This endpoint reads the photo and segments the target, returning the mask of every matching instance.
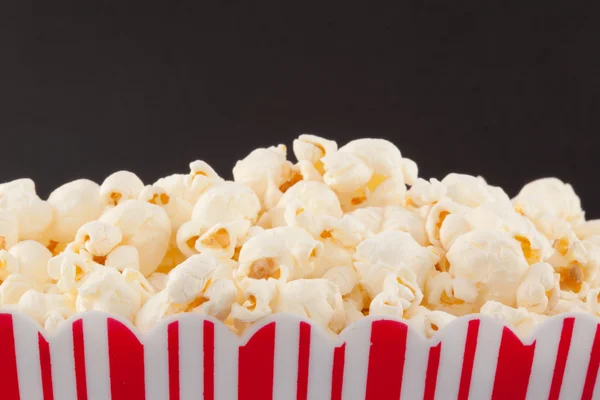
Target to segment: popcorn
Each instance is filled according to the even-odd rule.
[[[402,318],[405,311],[414,305],[417,306],[422,302],[423,295],[417,283],[415,274],[411,270],[405,269],[395,274],[389,274],[385,279],[383,285],[383,291],[373,298],[368,312],[373,315],[389,315],[398,318]]]
[[[324,169],[323,180],[329,187],[339,193],[353,193],[358,190],[369,182],[373,174],[372,170],[358,157],[350,153],[338,152],[329,154],[321,159]]]
[[[139,193],[139,200],[154,204],[164,209],[171,223],[172,230],[176,232],[180,226],[191,218],[193,206],[181,196],[173,195],[174,194],[169,195],[169,191],[157,184],[151,186],[147,186]]]
[[[164,318],[170,315],[183,311],[180,307],[176,306],[170,299],[167,292],[164,290],[149,298],[139,310],[135,316],[134,325],[140,332],[144,333],[149,331]]]
[[[381,233],[363,241],[356,250],[354,266],[359,273],[361,283],[371,297],[374,297],[383,290],[383,281],[389,273],[398,272],[403,269],[411,269],[415,274],[419,287],[423,284],[426,276],[434,267],[438,259],[437,254],[430,249],[419,245],[407,232],[388,231]]]
[[[16,273],[20,270],[19,259],[4,249],[0,249],[0,282],[6,279],[11,273]]]
[[[463,278],[479,287],[480,296],[485,299],[499,301],[511,307],[516,304],[516,291],[525,273],[529,267],[518,242],[513,239],[508,233],[482,230],[474,230],[457,238],[453,245],[448,252],[446,256],[450,264],[449,273],[455,277]]]
[[[8,250],[18,242],[19,238],[19,229],[18,220],[16,216],[13,212],[5,210],[0,209],[0,250]]]
[[[377,180],[382,179],[379,177],[393,177],[403,173],[403,160],[400,151],[395,145],[388,141],[383,139],[358,139],[350,142],[339,149],[340,152],[353,154],[364,162],[372,172]]]
[[[273,313],[278,295],[278,285],[276,280],[272,279],[242,279],[238,285],[242,295],[238,301],[232,305],[230,317],[235,321],[246,323],[254,322]],[[242,329],[238,322],[238,329]]]
[[[300,279],[283,284],[279,291],[279,297],[274,311],[295,314],[312,319],[316,323],[337,333],[341,331],[345,323],[345,318],[342,298],[337,287],[330,281],[323,279]]]
[[[16,272],[6,277],[0,285],[0,306],[11,305],[18,304],[23,294],[30,290],[41,291],[42,289],[40,285],[30,278],[20,273]]]
[[[425,219],[421,217],[418,213],[408,210],[399,206],[392,206],[383,208],[383,221],[381,225],[381,231],[400,231],[409,233],[421,246],[427,246],[429,242],[425,226]]]
[[[28,178],[24,178],[22,179],[18,179],[0,184],[0,196],[5,192],[15,189],[20,191],[34,194],[36,193],[34,181]]]
[[[40,284],[49,282],[51,278],[48,274],[47,267],[49,261],[52,257],[52,253],[45,247],[36,241],[30,240],[26,240],[18,243],[9,250],[10,254],[18,260],[18,271],[29,278]]]
[[[100,186],[100,190],[99,192],[102,202],[109,207],[114,207],[128,200],[137,199],[140,193],[145,186],[139,177],[133,173],[128,171],[119,171],[108,176]]]
[[[195,249],[199,252],[205,254],[211,253],[221,257],[230,258],[234,256],[240,240],[245,237],[250,227],[250,222],[246,220],[239,220],[233,222],[223,223],[219,223],[215,225],[196,240]]]
[[[436,310],[436,311],[427,312],[423,317],[425,336],[429,338],[433,337],[438,331],[442,329],[451,322],[457,318],[457,317],[451,314],[447,313],[443,311]]]
[[[103,257],[108,255],[122,240],[122,234],[119,228],[104,222],[96,220],[85,224],[78,230],[75,238],[75,242],[82,245],[86,250],[88,252],[94,256]]]
[[[81,312],[91,310],[95,310],[115,314],[132,321],[140,308],[142,303],[142,297],[140,293],[133,284],[128,283],[123,275],[113,268],[101,267],[91,270],[79,285],[75,302],[76,311]]]
[[[246,242],[239,253],[239,266],[235,274],[240,279],[247,277],[254,279],[263,279],[272,278],[284,282],[309,276],[315,268],[314,264],[324,247],[319,241],[315,240],[303,229],[291,227],[284,227],[266,230],[258,234]]]
[[[600,219],[595,219],[597,220],[592,220],[586,221],[574,227],[574,231],[577,237],[582,240],[587,239],[594,236],[600,236]],[[1,216],[0,219],[1,221]]]
[[[319,137],[315,135],[307,134],[303,134],[293,141],[293,152],[298,161],[306,161],[311,163],[318,170],[323,171],[323,166],[321,159],[328,154],[336,152],[338,147],[336,142]]]
[[[331,268],[323,274],[322,278],[330,281],[336,285],[342,296],[349,294],[359,283],[359,279],[357,271],[352,266],[348,265],[343,265],[337,266]]]
[[[100,221],[110,224],[120,229],[123,237],[122,244],[135,246],[138,251],[140,263],[140,271],[147,276],[157,268],[164,256],[168,248],[171,235],[171,228],[169,219],[164,210],[158,206],[137,200],[128,200],[110,209],[100,217]]]
[[[261,206],[259,200],[255,193],[247,187],[239,183],[231,182],[223,182],[206,191],[199,199],[193,208],[192,219],[196,220],[198,219],[202,220],[204,225],[207,229],[218,223],[228,222],[240,220],[245,220],[255,224]]]
[[[445,219],[449,216],[454,214],[461,215],[467,213],[469,209],[467,207],[455,202],[448,200],[442,200],[434,205],[429,212],[426,220],[425,227],[428,236],[429,242],[437,246],[442,246],[441,237],[441,231],[444,225]],[[453,233],[445,232],[445,238],[450,235],[457,236],[452,229],[451,232]],[[463,227],[460,225],[452,225],[458,227]],[[445,247],[443,248],[447,249],[449,248]]]
[[[508,306],[496,301],[487,301],[481,309],[480,313],[497,319],[511,326],[522,336],[526,336],[531,333],[535,325],[541,322],[547,318],[546,316],[527,311],[526,309],[521,307],[516,309]]]
[[[97,219],[100,215],[104,207],[100,194],[101,187],[95,183],[86,179],[80,179],[65,184],[54,190],[50,195],[48,199],[48,203],[52,208],[52,224],[48,233],[51,240],[60,243],[73,241],[78,229],[87,222]]]
[[[517,306],[525,308],[529,311],[539,313],[543,313],[554,306],[558,300],[559,292],[556,282],[554,271],[551,265],[542,262],[532,265],[527,272],[525,277],[517,290]]]
[[[418,178],[418,168],[417,163],[412,160],[403,156],[402,163],[402,170],[403,178],[404,182],[408,185],[414,185]]]
[[[167,281],[168,281],[168,274],[156,272],[150,275],[147,279],[148,283],[152,286],[155,292],[157,293],[165,289]]]
[[[75,310],[71,301],[66,297],[60,294],[53,294],[43,293],[31,288],[22,295],[18,303],[18,310],[26,314],[44,327],[49,318],[56,319],[56,314],[60,314],[64,319],[73,314]],[[52,321],[48,324],[50,327],[60,325],[56,321]]]
[[[432,205],[442,200],[446,194],[447,191],[446,186],[433,177],[430,181],[428,181],[418,177],[413,183],[411,188],[407,191],[405,200],[407,206],[422,207],[428,205]]]
[[[189,164],[190,172],[184,179],[184,184],[186,189],[184,199],[191,204],[195,204],[201,195],[208,189],[214,185],[223,182],[223,180],[214,170],[210,165],[205,162],[200,160],[197,160]]]
[[[36,239],[40,237],[52,222],[52,208],[50,204],[42,200],[33,192],[25,191],[15,188],[3,191],[0,195],[0,210],[8,211],[14,214],[18,221],[18,228],[19,236],[20,240]]]
[[[77,290],[83,278],[87,276],[94,267],[94,264],[89,261],[80,254],[72,252],[65,252],[56,256],[49,260],[47,269],[49,275],[56,283],[57,289],[61,292],[75,298],[77,294]]]
[[[113,267],[119,271],[123,271],[126,269],[140,271],[140,262],[139,253],[136,247],[129,245],[121,245],[114,248],[106,257],[103,264],[107,266]]]
[[[446,188],[446,196],[454,202],[464,206],[473,208],[487,203],[496,202],[510,206],[510,200],[507,194],[501,188],[488,185],[483,178],[462,174],[450,173],[441,182]]]

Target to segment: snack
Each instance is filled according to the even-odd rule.
[[[404,157],[395,145],[384,139],[358,139],[343,145],[312,135],[302,135],[292,143],[297,162],[288,161],[286,145],[256,149],[233,167],[234,181],[223,180],[205,161],[191,162],[189,173],[168,176],[146,186],[135,174],[122,170],[111,175],[100,185],[83,178],[60,186],[45,200],[38,198],[33,181],[24,178],[0,185],[0,306],[23,312],[51,331],[75,313],[88,310],[103,310],[126,319],[144,333],[166,316],[187,312],[204,314],[220,320],[240,334],[255,322],[274,313],[292,313],[309,319],[335,334],[368,314],[401,318],[427,338],[458,316],[479,313],[497,318],[524,335],[549,316],[574,310],[600,316],[600,221],[586,221],[580,201],[571,186],[553,177],[529,182],[514,199],[480,177],[451,173],[441,179],[419,179],[417,163]]]

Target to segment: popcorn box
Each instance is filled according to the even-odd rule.
[[[139,334],[132,325],[117,317],[97,312],[89,312],[75,315],[55,333],[47,334],[30,318],[18,313],[0,313],[0,400],[185,400],[189,399],[248,400],[311,400],[486,399],[600,399],[600,389],[597,384],[600,361],[600,322],[588,315],[566,314],[551,318],[540,325],[530,337],[520,340],[512,330],[493,319],[477,315],[458,318],[428,340],[401,321],[371,316],[358,321],[336,337],[309,321],[290,315],[275,315],[258,323],[240,338],[217,320],[196,314],[182,314],[165,320],[148,334]]]

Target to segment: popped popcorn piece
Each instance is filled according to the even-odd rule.
[[[517,306],[526,308],[529,312],[544,313],[550,308],[554,307],[559,297],[559,288],[556,281],[554,271],[551,265],[542,262],[531,265],[517,291]]]
[[[448,216],[456,214],[460,216],[465,214],[469,211],[468,207],[462,205],[453,201],[445,199],[445,200],[440,201],[433,206],[429,212],[426,220],[425,227],[428,236],[429,242],[439,247],[443,246],[441,240],[441,230],[444,226],[445,221]],[[454,233],[456,229],[452,229],[450,233],[446,232],[444,236],[458,236]],[[455,225],[459,227],[462,225]],[[449,249],[444,247],[447,251]]]
[[[374,176],[375,180],[392,177],[399,175],[402,176],[403,170],[403,160],[399,149],[392,143],[383,139],[359,139],[349,142],[338,150],[340,152],[353,154],[364,162],[370,169]],[[369,189],[373,190],[376,188],[372,187]]]
[[[73,315],[73,313],[70,309],[64,308],[54,309],[50,310],[45,316],[44,329],[47,332],[52,333],[57,331],[60,327],[69,317]]]
[[[418,178],[418,165],[412,160],[403,156],[402,163],[402,169],[403,179],[406,184],[411,186],[415,184]]]
[[[290,203],[297,202],[303,210],[311,213],[316,216],[328,216],[341,218],[343,214],[339,201],[334,192],[326,185],[320,182],[312,181],[300,181],[284,193],[277,205],[278,209],[285,209]]]
[[[355,155],[345,152],[335,152],[327,155],[321,159],[324,169],[323,180],[329,187],[339,193],[354,193],[364,186],[370,181],[373,174],[372,170],[368,166],[368,165]]]
[[[379,207],[363,207],[355,210],[348,214],[347,214],[359,219],[373,234],[377,234],[381,232],[383,225],[384,218],[387,208]]]
[[[18,242],[19,238],[19,229],[18,220],[16,216],[13,212],[5,210],[0,209],[0,250],[8,250]]]
[[[22,295],[18,303],[18,309],[29,316],[41,325],[44,326],[47,320],[53,312],[68,316],[72,315],[75,310],[72,301],[65,296],[60,294],[53,294],[43,293],[33,289],[30,289]]]
[[[405,269],[395,274],[389,274],[385,279],[383,285],[383,291],[373,298],[369,308],[369,314],[374,315],[389,315],[398,318],[403,318],[404,312],[411,307],[420,305],[423,298],[423,294],[416,282],[416,276],[411,270]]]
[[[214,186],[205,192],[199,199],[193,208],[192,219],[199,219],[203,221],[207,230],[215,224],[240,220],[245,220],[255,224],[261,206],[259,200],[255,193],[249,188],[240,183],[232,182],[224,182]]]
[[[434,267],[438,259],[438,255],[429,248],[419,245],[407,232],[389,231],[380,233],[362,242],[356,249],[354,266],[359,273],[361,283],[370,296],[374,297],[382,291],[384,278],[390,273],[394,273],[406,268],[412,270],[415,274],[420,287],[423,284],[426,276]]]
[[[236,303],[232,304],[230,317],[235,321],[245,323],[249,323],[254,322],[273,313],[278,295],[278,285],[276,280],[272,279],[244,279],[237,283],[241,292],[241,296]],[[243,329],[238,322],[238,329]]]
[[[137,200],[128,200],[110,209],[100,217],[100,221],[113,225],[121,230],[123,238],[121,244],[126,245],[132,245],[138,250],[140,263],[140,271],[146,276],[155,271],[165,255],[168,248],[171,235],[171,227],[169,219],[164,210],[158,206]]]
[[[487,203],[496,202],[503,204],[510,207],[511,202],[509,197],[501,188],[488,185],[482,177],[477,177],[464,174],[450,173],[441,182],[446,188],[446,196],[454,202],[464,206],[474,208]]]
[[[516,210],[529,218],[535,222],[541,217],[546,216],[567,222],[574,226],[580,224],[584,219],[584,213],[581,207],[581,203],[579,198],[575,193],[571,185],[567,184],[556,178],[542,178],[529,183],[523,187],[519,193],[513,200],[513,204]]]
[[[582,240],[587,239],[593,236],[600,236],[600,219],[594,219],[596,220],[591,220],[583,222],[575,227],[574,226],[574,231],[577,237]]]
[[[52,257],[52,253],[48,249],[38,242],[31,240],[25,240],[16,244],[9,250],[10,254],[17,258],[19,267],[18,272],[41,284],[49,282],[51,278],[48,274],[47,267],[49,261]]]
[[[446,194],[446,186],[436,179],[432,177],[429,181],[419,178],[414,181],[411,188],[406,192],[405,202],[407,206],[420,207],[434,204],[442,200]]]
[[[280,287],[278,300],[276,304],[275,312],[283,312],[300,315],[311,319],[318,324],[336,333],[340,332],[345,324],[345,315],[342,297],[337,287],[330,281],[323,279],[299,279],[284,284]]]
[[[383,208],[383,221],[381,225],[381,231],[400,231],[408,233],[422,246],[430,245],[425,227],[425,219],[421,217],[418,213],[408,210],[399,206],[392,206]]]
[[[133,284],[129,284],[121,273],[114,268],[100,267],[90,271],[82,281],[78,288],[75,304],[77,312],[81,312],[91,310],[101,311],[117,315],[132,321],[140,308],[142,303],[142,297],[140,293]]]
[[[587,308],[592,314],[596,316],[600,316],[600,288],[595,288],[588,291],[586,298],[586,304]]]
[[[78,253],[67,251],[56,256],[50,259],[47,264],[47,270],[50,277],[56,282],[56,286],[60,292],[75,298],[77,294],[78,287],[83,278],[87,276],[91,270],[95,268],[94,264]]]
[[[230,258],[234,256],[240,240],[245,237],[251,224],[246,220],[232,221],[234,222],[220,223],[215,225],[196,240],[195,249],[199,252],[205,254],[213,254],[221,257]]]
[[[338,288],[342,297],[348,294],[359,284],[359,279],[358,274],[354,267],[350,265],[341,265],[339,266],[335,266],[331,268],[323,274],[322,278],[330,281],[335,284]]]
[[[328,154],[336,152],[339,147],[335,141],[325,139],[315,135],[309,134],[303,134],[293,141],[293,152],[298,161],[306,161],[311,163],[315,168],[323,173],[323,166],[321,159]]]
[[[102,264],[108,267],[109,266],[114,268],[120,271],[124,271],[125,269],[136,270],[140,271],[140,264],[139,253],[136,247],[129,245],[121,245],[114,248],[106,257]]]
[[[320,253],[315,262],[314,270],[307,276],[310,278],[321,278],[330,268],[338,266],[348,266],[353,265],[353,259],[354,249],[350,249],[335,241],[331,238],[322,239],[323,248]]]
[[[131,172],[122,170],[109,175],[100,186],[99,192],[102,202],[109,207],[114,207],[128,200],[137,199],[144,186],[144,184],[140,178],[135,174]]]
[[[0,282],[6,279],[9,275],[14,273],[18,273],[20,269],[19,260],[18,258],[7,251],[3,249],[0,249]]]
[[[224,181],[214,170],[210,165],[205,162],[197,159],[189,164],[190,172],[184,179],[185,187],[186,187],[184,199],[188,201],[191,205],[195,204],[203,193],[214,185],[221,183]]]
[[[50,195],[48,199],[48,203],[52,208],[52,223],[48,234],[51,240],[60,243],[64,243],[72,241],[75,237],[77,230],[87,222],[97,219],[100,215],[104,207],[100,194],[100,186],[94,182],[86,179],[79,179],[65,184],[54,190]]]
[[[463,315],[474,312],[478,309],[477,299],[479,294],[476,287],[464,278],[454,278],[449,272],[441,272],[430,275],[425,285],[425,289],[426,301],[429,305],[456,315]]]
[[[0,306],[4,307],[6,305],[17,305],[23,294],[30,290],[42,291],[42,288],[38,283],[25,275],[18,273],[13,273],[6,277],[0,285]]]
[[[154,288],[142,273],[138,270],[126,268],[121,273],[126,283],[127,283],[131,286],[139,293],[141,302],[143,304],[152,296],[157,292]]]
[[[529,312],[524,308],[515,308],[508,306],[496,301],[487,301],[481,309],[480,313],[498,319],[513,328],[523,337],[529,335],[532,331],[536,324],[540,323],[548,317],[533,312]]]
[[[424,315],[424,323],[425,337],[429,338],[433,337],[437,332],[456,319],[457,317],[453,315],[439,310],[434,311],[430,311]]]
[[[343,304],[345,315],[345,327],[356,322],[361,319],[365,316],[360,309],[359,311],[353,302],[344,301]]]
[[[239,255],[239,266],[235,273],[238,279],[248,277],[254,279],[263,279],[272,278],[284,282],[309,276],[315,270],[315,261],[319,256],[323,248],[323,244],[316,240],[303,229],[291,227],[283,227],[266,230],[253,237],[244,244]]]
[[[140,332],[145,333],[149,331],[159,323],[163,318],[184,311],[171,301],[166,290],[163,290],[150,298],[144,303],[135,316],[134,325]]]
[[[156,293],[160,292],[166,288],[166,284],[168,280],[169,275],[164,273],[157,272],[153,272],[147,279],[147,280],[153,288]]]
[[[449,271],[451,275],[465,279],[478,286],[482,299],[499,301],[511,307],[516,304],[516,291],[525,273],[529,267],[518,242],[505,232],[475,230],[458,237],[446,255],[450,265]]]
[[[162,208],[167,215],[171,223],[172,231],[176,232],[180,227],[180,226],[191,218],[193,207],[190,203],[181,196],[171,194],[169,196],[169,191],[158,184],[144,187],[139,195],[139,200],[154,204]]]
[[[52,208],[49,203],[40,199],[35,193],[24,191],[14,188],[0,193],[0,209],[14,213],[18,221],[18,227],[19,237],[21,240],[38,239],[46,230],[52,222]]]
[[[75,242],[83,246],[86,250],[88,252],[94,256],[103,257],[108,255],[122,240],[122,234],[120,229],[106,222],[95,220],[87,223],[80,227],[75,237]]]
[[[0,184],[0,196],[5,192],[15,189],[24,192],[28,192],[34,194],[36,194],[35,184],[34,181],[28,178],[21,178],[23,179],[18,179]]]

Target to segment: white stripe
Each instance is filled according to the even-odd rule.
[[[342,398],[345,400],[364,400],[366,393],[367,374],[370,349],[371,326],[373,321],[373,318],[363,318],[342,332],[341,338],[346,341],[346,345],[345,364],[343,381]]]
[[[232,332],[222,323],[215,323],[214,329],[215,345],[214,361],[215,361],[214,371],[215,375],[215,400],[222,400],[237,399],[238,377],[238,358],[240,341],[236,335]]]
[[[465,344],[469,319],[467,318],[458,318],[440,332],[435,338],[441,340],[441,346],[439,366],[436,387],[435,399],[439,400],[452,399],[456,399],[458,395],[462,368],[464,357]]]
[[[179,320],[179,346],[180,400],[195,400],[202,398],[203,388],[203,320],[199,314],[187,314],[181,316]]]
[[[470,387],[469,398],[474,399],[486,399],[491,398],[493,389],[498,358],[503,330],[503,325],[498,321],[491,318],[481,317],[478,333],[476,353],[475,354]]]
[[[31,319],[23,315],[13,314],[13,325],[16,357],[20,395],[20,399],[43,399],[43,392],[41,376],[41,370],[39,354],[39,339],[38,341],[39,326]]]
[[[597,322],[589,318],[580,317],[576,319],[574,326],[572,338],[561,389],[560,398],[562,400],[578,399],[582,396],[593,343],[595,337]]]
[[[66,322],[52,335],[48,335],[52,369],[52,377],[54,396],[55,400],[63,399],[68,400],[77,399],[77,394],[75,373],[74,360],[74,353],[72,329],[72,324],[75,319],[71,319]]]
[[[409,326],[406,347],[402,384],[401,399],[422,399],[424,394],[425,381],[429,349],[429,345],[424,336]]]
[[[600,400],[600,374],[597,373],[596,377],[596,381],[592,398],[594,400]]]
[[[544,322],[534,331],[533,338],[536,343],[534,356],[526,399],[531,400],[547,399],[549,395],[560,338],[563,322],[563,318],[553,317]]]
[[[332,385],[332,375],[334,355],[334,348],[342,345],[343,343],[336,340],[317,325],[311,326],[311,334],[309,364],[308,389],[307,396],[309,400],[316,400],[329,399],[331,395]]]
[[[167,323],[162,323],[143,336],[144,346],[145,368],[145,384],[146,400],[163,400],[169,398],[169,383],[168,356]]]
[[[107,400],[111,399],[110,374],[108,348],[107,321],[106,315],[95,313],[86,313],[82,315],[83,319],[83,326],[86,370],[88,395],[88,400]]]
[[[292,400],[296,399],[297,389],[298,364],[299,354],[299,328],[300,320],[296,318],[279,318],[276,323],[275,339],[274,370],[273,400]]]

